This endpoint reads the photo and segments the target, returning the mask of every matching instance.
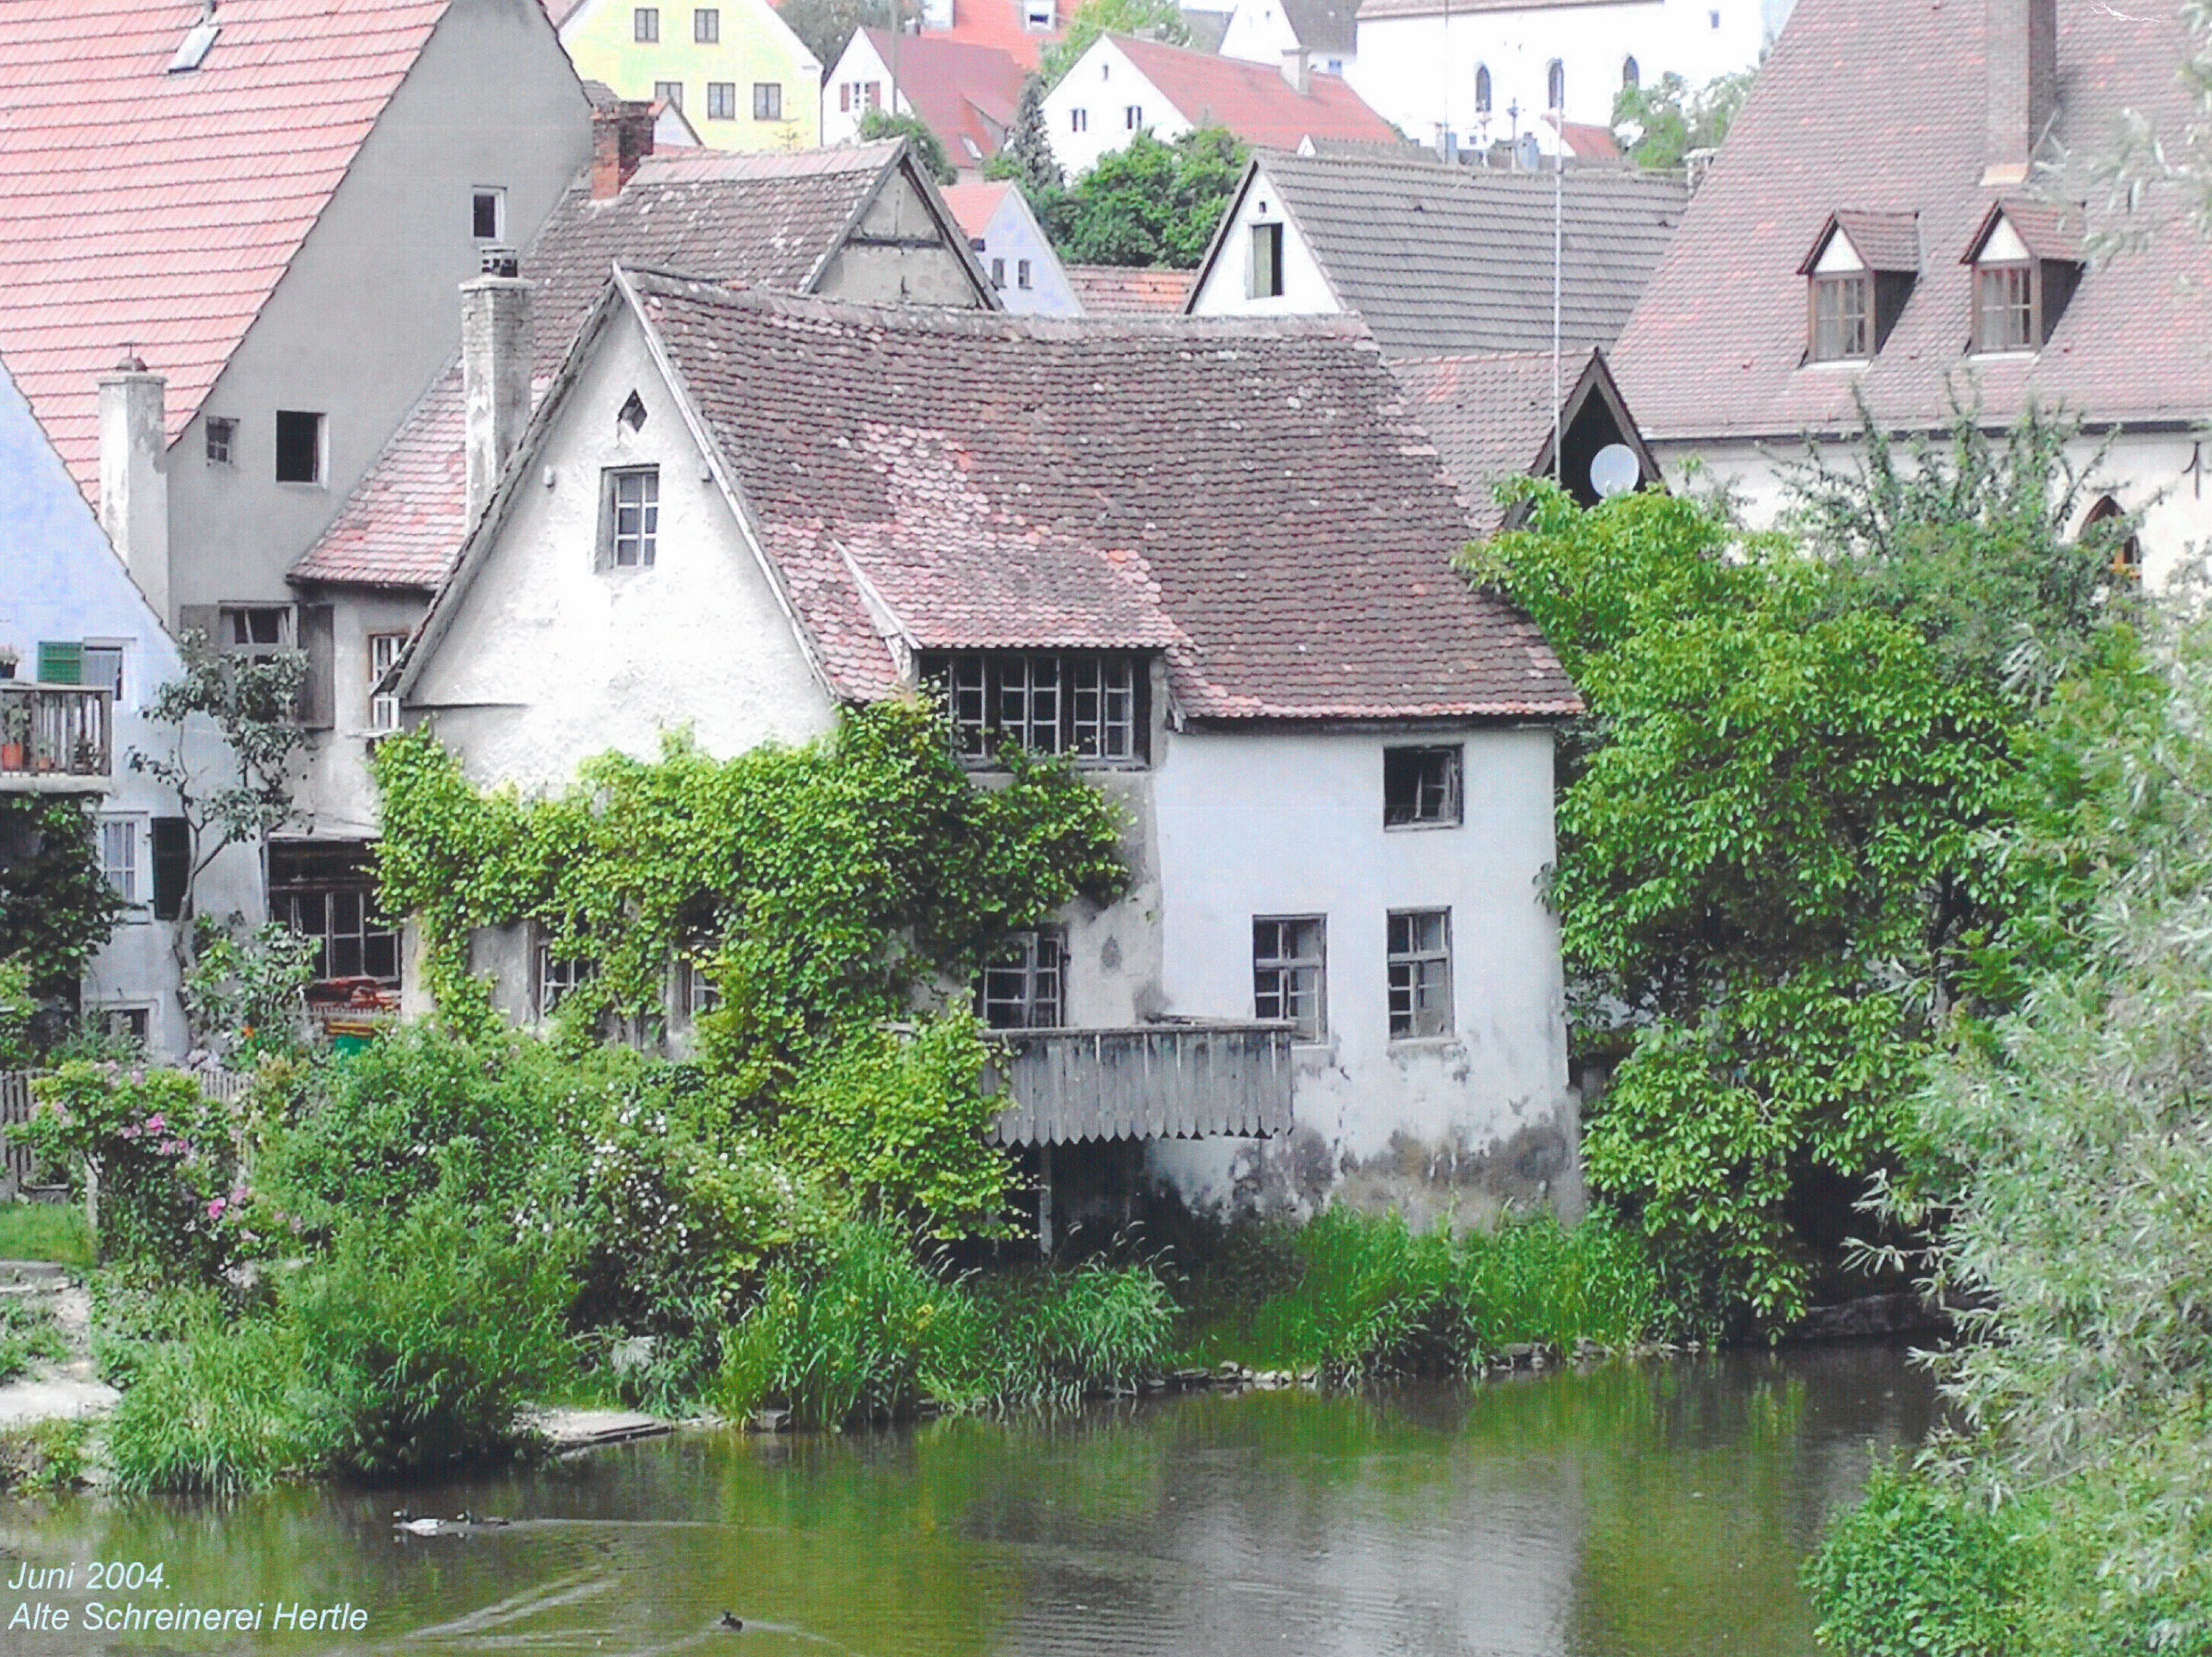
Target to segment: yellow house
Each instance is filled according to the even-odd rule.
[[[767,0],[715,0],[715,3],[638,3],[636,0],[546,0],[547,9],[580,77],[605,82],[625,100],[666,99],[678,106],[703,144],[714,149],[750,151],[812,148],[819,146],[822,66]]]

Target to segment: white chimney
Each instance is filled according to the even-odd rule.
[[[149,372],[143,361],[131,355],[99,380],[100,500],[100,523],[133,578],[165,625],[170,623],[170,574],[165,377]]]
[[[1282,74],[1285,81],[1300,94],[1310,94],[1311,91],[1312,69],[1311,52],[1302,46],[1284,50],[1282,56]]]
[[[531,413],[531,384],[534,350],[532,282],[518,278],[515,258],[509,249],[485,249],[483,275],[462,285],[465,465],[468,523],[473,527],[488,504],[505,464],[516,448]]]

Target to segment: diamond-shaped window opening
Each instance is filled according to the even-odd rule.
[[[641,430],[647,417],[647,412],[638,392],[632,391],[618,413],[617,420],[634,433]]]
[[[218,37],[221,27],[212,21],[210,14],[188,30],[176,52],[167,66],[167,73],[173,75],[195,71],[200,68]]]

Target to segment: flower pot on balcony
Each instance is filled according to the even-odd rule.
[[[25,768],[25,750],[22,744],[16,742],[0,742],[0,771],[20,772]]]

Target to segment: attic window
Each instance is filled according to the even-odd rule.
[[[1919,252],[1917,216],[1908,214],[1838,211],[1829,216],[1799,270],[1808,280],[1808,360],[1814,362],[1864,361],[1879,353],[1905,307],[1917,281]]]
[[[1054,6],[1052,0],[1025,0],[1024,9],[1024,22],[1025,28],[1035,31],[1049,31],[1054,25]]]
[[[1253,224],[1250,228],[1249,297],[1279,297],[1284,294],[1283,246],[1283,226],[1280,222]]]
[[[618,411],[617,421],[634,433],[640,431],[647,420],[647,412],[638,392],[634,389]]]
[[[2083,256],[2077,225],[2066,209],[2038,202],[2010,201],[1993,204],[1970,244],[1963,262],[1972,265],[1974,298],[1972,351],[1981,353],[2038,350],[2050,339],[2078,282]]]
[[[202,66],[220,33],[220,25],[214,21],[211,5],[206,15],[186,32],[177,51],[167,66],[167,73],[173,75],[196,71]]]

